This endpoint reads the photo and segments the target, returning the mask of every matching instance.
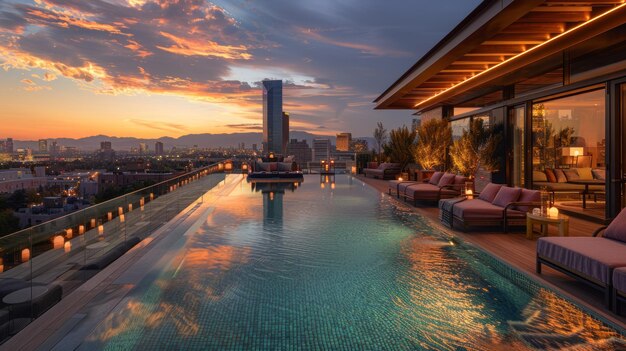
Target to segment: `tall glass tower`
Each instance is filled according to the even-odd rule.
[[[284,154],[286,150],[283,150],[283,129],[282,92],[282,80],[266,80],[261,83],[263,83],[263,139],[264,153],[268,154],[272,152],[276,154]]]

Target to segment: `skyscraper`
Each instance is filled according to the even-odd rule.
[[[289,141],[289,113],[287,112],[283,112],[282,115],[282,147],[283,153],[282,151],[283,156],[285,154],[287,149],[287,145]]]
[[[38,150],[39,152],[44,153],[48,151],[47,139],[39,139],[38,144]]]
[[[112,145],[110,141],[104,141],[100,143],[100,150],[110,150],[112,149]]]
[[[351,133],[338,133],[336,136],[336,150],[339,151],[350,151],[350,147],[352,138]]]
[[[13,141],[13,139],[11,138],[7,138],[6,141],[5,145],[5,149],[6,153],[12,154],[14,150]]]
[[[263,83],[263,146],[264,152],[269,154],[271,152],[278,154],[284,154],[283,142],[282,99],[282,80],[266,80],[261,83]]]
[[[330,160],[330,139],[313,139],[313,161]]]
[[[155,144],[155,154],[158,155],[163,155],[164,153],[164,144],[162,142],[158,141]]]
[[[148,152],[148,144],[146,143],[139,143],[139,153],[142,155],[146,155]]]

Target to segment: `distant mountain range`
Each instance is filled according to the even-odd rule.
[[[191,134],[182,136],[177,138],[169,137],[164,137],[153,139],[149,139],[129,137],[118,137],[99,135],[76,139],[68,138],[64,138],[48,139],[50,145],[50,141],[56,141],[58,146],[76,147],[82,151],[94,151],[100,148],[100,142],[105,141],[111,141],[113,150],[126,151],[138,147],[140,142],[148,144],[150,150],[154,150],[155,142],[159,141],[163,143],[165,149],[191,147],[196,146],[200,148],[236,147],[241,143],[245,143],[245,148],[252,148],[252,144],[257,144],[261,149],[262,133],[255,133],[249,132],[247,133],[213,134],[208,133],[200,134]],[[336,140],[335,136],[330,136],[318,135],[301,131],[290,131],[290,139],[307,140],[310,147],[312,144],[312,140],[318,138],[325,138],[330,139],[331,143],[335,144]],[[38,150],[38,141],[28,141],[14,140],[14,148],[30,148],[35,151]],[[368,141],[369,148],[371,149],[375,143],[373,138],[369,137],[361,137]]]

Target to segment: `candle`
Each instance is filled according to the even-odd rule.
[[[63,236],[59,235],[58,235],[54,237],[53,242],[53,248],[55,249],[59,249],[63,247],[65,241]]]
[[[70,241],[66,241],[64,245],[64,249],[65,253],[67,253],[71,251],[71,243]]]
[[[27,248],[26,248],[21,251],[21,258],[22,262],[26,262],[30,260],[30,250]]]
[[[550,207],[549,210],[548,215],[549,213],[549,217],[553,218],[557,218],[559,213],[558,209],[555,207]]]
[[[103,235],[104,231],[104,227],[103,225],[99,225],[98,228],[98,233],[99,235]]]

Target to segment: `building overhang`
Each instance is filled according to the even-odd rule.
[[[565,54],[572,48],[583,45],[592,39],[626,23],[626,3],[622,0],[607,1],[545,0],[541,1],[527,0],[487,0],[482,3],[449,34],[374,101],[377,109],[411,109],[421,111],[444,105],[457,104],[462,101],[491,94],[501,94],[503,88],[523,81],[535,88],[552,85],[557,81],[562,81],[564,76],[563,63]],[[544,78],[536,79],[537,74],[544,74]],[[561,70],[555,72],[555,66]]]

